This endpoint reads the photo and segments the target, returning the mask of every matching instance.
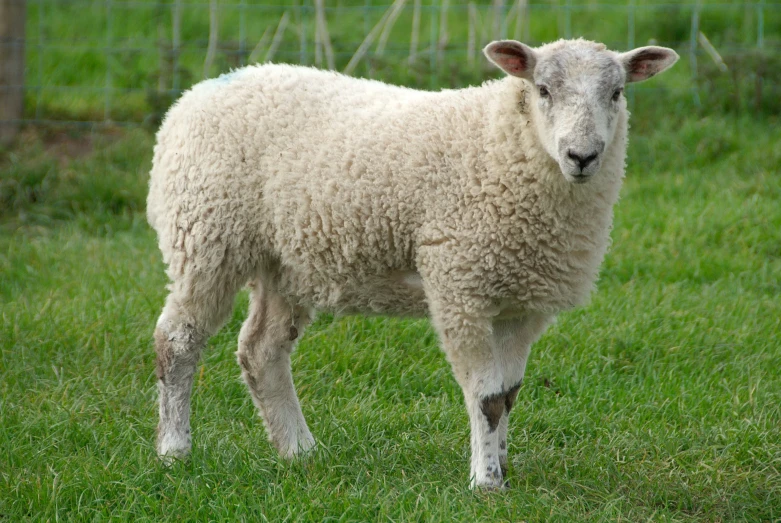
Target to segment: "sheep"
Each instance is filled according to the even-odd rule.
[[[483,52],[506,76],[467,89],[426,92],[299,66],[266,64],[246,67],[196,85],[170,109],[157,135],[148,200],[148,220],[157,233],[169,280],[169,293],[154,332],[159,394],[158,454],[166,461],[187,456],[190,449],[190,400],[194,371],[207,338],[217,331],[231,312],[237,291],[249,284],[249,314],[239,334],[237,360],[273,446],[287,459],[311,451],[316,444],[303,416],[291,375],[290,353],[316,312],[429,316],[464,397],[471,428],[470,487],[503,488],[506,474],[508,417],[521,385],[531,347],[558,313],[585,303],[593,288],[609,242],[613,209],[624,177],[628,118],[623,90],[626,83],[644,80],[671,67],[679,57],[673,50],[653,45],[618,54],[595,42],[563,39],[535,49],[513,40],[493,41]]]

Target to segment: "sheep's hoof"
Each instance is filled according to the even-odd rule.
[[[309,459],[316,454],[317,448],[317,444],[313,444],[305,449],[299,448],[297,451],[288,453],[284,456],[287,459],[293,461],[293,460],[297,461]]]
[[[188,459],[190,455],[189,449],[188,451],[183,449],[175,452],[170,450],[165,453],[158,453],[158,458],[164,466],[169,467],[173,466],[175,463],[182,462]]]
[[[509,481],[506,481],[498,485],[492,484],[484,484],[472,486],[472,490],[478,493],[497,493],[506,491],[510,489]]]
[[[187,438],[168,438],[164,437],[159,440],[157,449],[158,451],[158,457],[164,465],[169,466],[176,462],[185,460],[190,457],[191,444]]]
[[[307,457],[315,453],[317,445],[311,433],[306,433],[301,435],[300,435],[297,441],[291,443],[284,447],[275,444],[279,453],[284,459],[291,460],[299,460]]]
[[[509,481],[504,481],[502,477],[490,476],[488,477],[482,478],[478,481],[473,479],[470,485],[470,489],[480,492],[494,492],[506,490],[509,486]]]

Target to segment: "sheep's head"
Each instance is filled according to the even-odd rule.
[[[566,179],[574,183],[584,183],[600,170],[603,153],[614,138],[619,114],[626,109],[626,101],[622,93],[626,83],[643,81],[671,67],[678,59],[677,53],[671,49],[653,46],[643,47],[624,53],[617,53],[607,50],[604,45],[582,40],[563,40],[534,49],[516,41],[507,40],[492,42],[483,50],[487,57],[507,74],[525,79],[532,84],[532,111],[540,140],[549,154],[557,161]]]

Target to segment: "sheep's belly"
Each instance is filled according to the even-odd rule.
[[[282,278],[282,292],[301,305],[337,314],[376,314],[418,317],[427,315],[428,310],[420,277],[415,271],[392,271],[387,274],[377,275],[362,275],[358,277],[324,279],[319,281],[315,278],[307,278],[289,273]]]

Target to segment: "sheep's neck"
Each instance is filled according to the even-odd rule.
[[[525,303],[534,303],[542,309],[558,310],[579,304],[586,300],[608,246],[614,206],[623,179],[626,144],[627,114],[621,113],[614,141],[606,149],[602,171],[586,184],[578,185],[567,182],[558,165],[545,151],[537,136],[531,112],[519,102],[530,94],[502,91],[508,82],[497,82],[488,86],[497,90],[493,105],[485,108],[481,139],[484,144],[477,180],[461,181],[472,221],[481,222],[483,228],[494,221],[495,236],[476,251],[484,253],[497,252],[497,245],[507,253],[516,253],[519,259],[512,272],[517,275],[519,287],[513,287],[514,277],[493,283],[498,295],[523,308]],[[552,276],[550,285],[560,286],[559,291],[551,293],[549,286],[537,297],[529,286],[520,284],[528,273],[537,271]],[[534,261],[524,260],[532,252]],[[549,301],[548,294],[558,297]]]

